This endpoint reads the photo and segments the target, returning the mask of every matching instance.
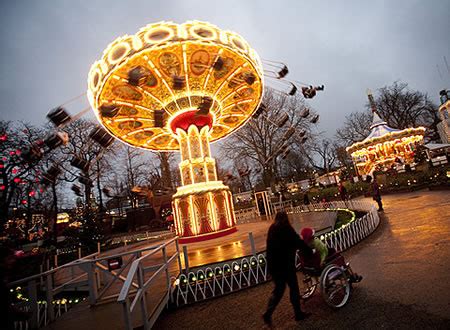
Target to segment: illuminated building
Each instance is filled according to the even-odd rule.
[[[414,162],[414,152],[418,144],[422,144],[425,131],[425,127],[409,128],[401,130],[389,127],[385,121],[381,119],[376,111],[372,95],[369,92],[368,96],[372,107],[373,117],[372,125],[370,127],[370,134],[363,141],[357,142],[346,148],[346,150],[351,156],[358,175],[367,175],[371,174],[376,170],[385,170],[396,164],[410,164]]]
[[[181,151],[181,162],[179,166],[182,182],[173,198],[176,231],[183,243],[213,238],[236,231],[232,199],[229,188],[218,180],[215,161],[211,156],[209,143],[225,137],[246,123],[260,104],[263,92],[263,69],[257,54],[241,36],[228,31],[223,31],[208,23],[192,21],[181,24],[165,22],[148,25],[134,35],[121,37],[112,42],[104,52],[102,59],[94,63],[90,71],[88,81],[88,97],[99,121],[108,132],[123,142],[136,147],[158,151]]]
[[[438,132],[442,143],[450,143],[450,118],[449,114],[450,108],[450,90],[441,90],[440,93],[440,100],[441,104],[439,108],[439,116],[441,120],[437,126]]]

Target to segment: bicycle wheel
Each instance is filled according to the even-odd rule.
[[[325,300],[328,305],[334,308],[339,308],[344,306],[347,302],[350,296],[351,290],[351,284],[345,272],[345,270],[338,266],[331,264],[326,267],[322,272],[320,279],[321,288],[322,294]]]

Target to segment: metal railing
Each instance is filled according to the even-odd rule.
[[[176,237],[158,246],[151,252],[133,261],[123,286],[121,290],[117,301],[122,304],[125,324],[126,329],[133,329],[133,316],[132,314],[139,304],[141,315],[141,319],[143,323],[144,329],[150,329],[162,311],[164,307],[168,304],[170,295],[171,277],[169,273],[169,265],[176,260],[178,261],[178,273],[181,272],[181,262],[179,250],[178,237]],[[158,276],[163,275],[165,279],[165,289],[162,294],[154,309],[150,312],[148,302],[147,291],[152,284],[157,284]],[[158,264],[149,266],[144,266],[144,261],[150,257],[154,257],[158,253],[162,253],[162,262]],[[168,256],[167,246],[175,244],[175,252],[170,256]],[[132,293],[131,288],[136,283],[137,285],[134,297],[131,301]],[[147,274],[151,275],[146,279]]]
[[[165,231],[149,232],[149,231],[138,233],[123,235],[111,238],[111,245],[123,244],[126,245],[132,243],[144,241],[149,240],[160,239],[164,239],[175,236],[174,235],[174,233],[168,230],[163,230]]]
[[[19,309],[30,312],[30,318],[17,324],[16,328],[37,328],[45,326],[69,310],[71,306],[79,302],[66,299],[55,299],[56,295],[66,290],[84,291],[88,293],[88,301],[90,305],[113,301],[117,298],[133,262],[152,250],[159,249],[159,245],[99,257],[99,252],[94,253],[45,272],[15,281],[8,284],[8,288],[14,289],[19,286],[26,290],[26,300],[15,305]],[[122,258],[124,263],[119,269],[110,270],[108,266],[108,260]],[[133,290],[131,294],[137,291],[139,286],[138,282],[132,282]],[[46,296],[42,301],[38,301],[38,292]]]
[[[19,286],[26,288],[27,295],[26,302],[19,303],[15,306],[31,313],[30,317],[25,323],[24,327],[36,328],[44,326],[53,320],[67,310],[67,308],[61,309],[60,307],[55,309],[55,301],[54,296],[70,286],[76,285],[85,286],[85,279],[86,275],[83,271],[81,274],[73,269],[79,262],[83,262],[85,259],[94,257],[99,253],[94,253],[80,259],[42,273],[31,276],[9,283],[6,287],[13,289]],[[58,273],[64,270],[71,270],[67,274],[67,279],[56,282]],[[38,301],[38,289],[45,293],[45,299],[41,302]],[[19,327],[23,327],[20,323]]]

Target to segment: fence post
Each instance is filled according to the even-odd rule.
[[[165,267],[166,279],[166,283],[168,292],[169,294],[170,288],[170,283],[169,270],[169,266],[167,262],[167,257],[166,248],[164,245],[163,249],[162,254],[163,252],[163,256]]]
[[[37,299],[37,291],[36,282],[35,280],[31,280],[28,284],[27,290],[30,298],[31,308],[30,328],[34,329],[39,327],[38,321],[38,317],[39,309]]]
[[[188,250],[186,245],[184,245],[183,248],[184,263],[185,267],[186,274],[190,273],[189,272],[189,265],[188,254]]]
[[[253,234],[254,233],[250,232],[248,233],[251,246],[252,255],[255,256],[256,256],[256,250]]]
[[[181,275],[182,267],[180,254],[179,245],[178,237],[175,242],[176,242],[177,259],[178,259],[179,272]]]
[[[53,291],[52,274],[47,274],[46,279],[46,298],[47,308],[49,320],[51,323],[54,319],[54,314],[53,295]]]
[[[42,263],[40,266],[40,273],[41,275],[44,271],[44,266]],[[44,285],[43,278],[44,277],[40,276],[40,284],[42,288]]]
[[[54,265],[56,269],[58,266],[58,255],[57,252],[54,256]]]
[[[97,251],[99,255],[101,251],[101,246],[100,242],[97,242]]]
[[[78,250],[78,259],[81,259],[82,254],[81,251],[81,247],[79,247]]]

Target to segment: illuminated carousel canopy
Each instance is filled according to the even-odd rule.
[[[345,149],[351,155],[357,171],[359,175],[364,175],[371,174],[378,166],[385,167],[390,166],[395,163],[407,164],[413,162],[414,158],[414,151],[417,144],[423,143],[423,138],[426,129],[423,127],[409,128],[401,130],[390,127],[383,121],[374,109],[370,134],[362,141],[353,144]]]
[[[260,103],[263,92],[263,69],[257,54],[241,36],[229,31],[224,31],[209,23],[192,21],[182,24],[163,22],[147,25],[134,35],[121,37],[112,42],[105,50],[102,58],[92,65],[88,79],[88,97],[98,119],[109,133],[126,143],[138,147],[154,150],[179,150],[180,146],[172,120],[186,129],[190,123],[184,123],[180,115],[189,120],[198,119],[184,113],[210,114],[210,142],[221,139],[240,127],[249,119]]]
[[[387,122],[383,121],[376,112],[373,112],[373,119],[372,124],[370,127],[371,131],[369,135],[363,141],[357,142],[346,148],[347,152],[351,154],[356,151],[367,148],[367,147],[388,141],[414,136],[421,136],[423,140],[423,136],[426,129],[423,127],[413,128],[409,128],[401,130],[390,127],[387,124]]]

